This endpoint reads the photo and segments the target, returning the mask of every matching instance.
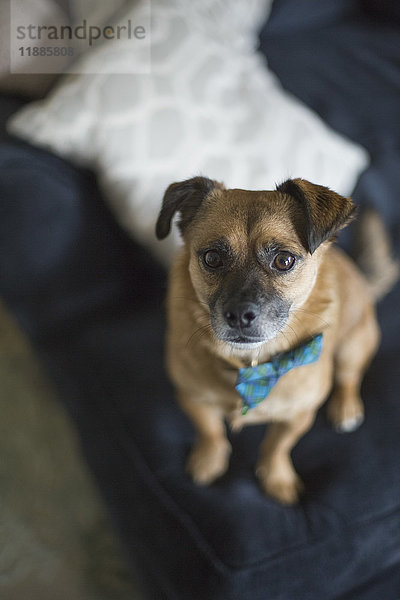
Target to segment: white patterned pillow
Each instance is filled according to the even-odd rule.
[[[9,128],[13,133],[95,170],[109,202],[120,222],[137,238],[165,259],[169,251],[168,242],[155,242],[154,226],[164,190],[171,182],[200,174],[223,181],[227,186],[251,189],[269,189],[286,178],[300,176],[330,187],[343,194],[350,194],[359,175],[367,163],[367,153],[327,128],[309,109],[283,91],[275,77],[268,70],[264,59],[256,50],[258,28],[266,17],[271,0],[168,0],[152,0],[151,53],[151,72],[147,74],[109,74],[102,72],[102,65],[121,72],[121,65],[130,66],[132,59],[129,43],[104,44],[82,60],[79,67],[83,75],[69,75],[46,100],[29,105],[12,119]],[[143,6],[139,1],[125,17],[136,23],[141,23]]]

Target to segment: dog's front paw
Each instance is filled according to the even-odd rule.
[[[327,411],[328,417],[334,428],[339,433],[345,433],[355,431],[362,423],[364,419],[364,410],[362,400],[356,395],[344,395],[341,390],[336,390],[329,401]]]
[[[196,484],[203,485],[207,485],[211,483],[216,479],[224,474],[228,467],[231,448],[229,442],[225,440],[217,441],[199,441],[193,448],[190,454],[187,464],[187,469]]]
[[[268,495],[284,505],[293,505],[298,503],[300,496],[304,491],[304,484],[298,475],[292,470],[286,472],[278,473],[268,472],[268,468],[261,466],[257,469],[256,473],[263,491]]]

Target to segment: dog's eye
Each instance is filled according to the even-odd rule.
[[[295,262],[295,257],[288,252],[279,252],[274,258],[273,263],[273,267],[280,271],[288,271],[294,266]]]
[[[215,250],[209,250],[204,253],[203,258],[204,262],[206,266],[212,269],[215,269],[220,267],[224,264],[223,263],[221,256],[219,252]]]

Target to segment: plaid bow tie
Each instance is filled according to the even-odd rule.
[[[236,388],[243,400],[242,415],[246,414],[248,410],[253,408],[266,398],[281,376],[285,374],[295,367],[301,366],[313,363],[319,359],[322,348],[322,341],[323,335],[319,334],[310,341],[290,351],[278,355],[269,362],[254,367],[240,368],[239,370]]]

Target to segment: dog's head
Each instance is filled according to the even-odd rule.
[[[225,189],[223,185],[204,177],[197,177],[173,184],[166,190],[156,229],[157,238],[162,239],[168,235],[174,213],[180,213],[179,228],[190,255],[189,268],[192,284],[199,301],[209,309],[212,328],[217,338],[239,348],[250,348],[273,339],[286,325],[290,312],[303,304],[313,288],[322,254],[337,232],[351,220],[356,210],[352,201],[326,188],[301,179],[288,180],[273,191],[247,191],[239,189]]]

